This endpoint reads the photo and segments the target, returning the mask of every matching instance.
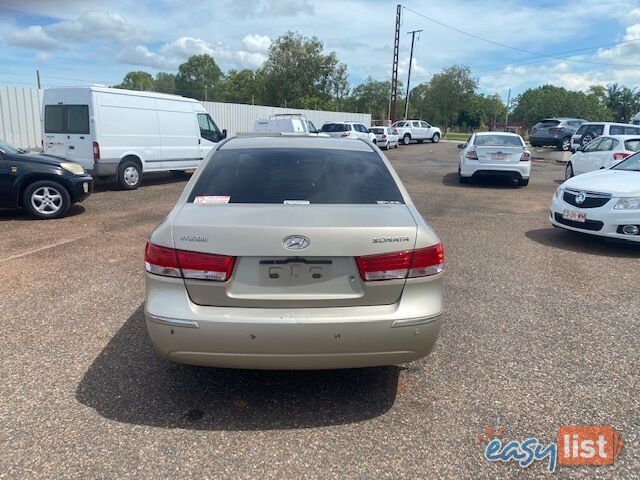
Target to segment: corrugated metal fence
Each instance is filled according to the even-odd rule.
[[[42,91],[32,88],[0,86],[0,139],[19,148],[31,149],[40,148],[42,139],[40,122]],[[233,135],[239,132],[248,132],[253,131],[255,121],[260,118],[266,118],[271,115],[282,113],[301,113],[306,115],[318,128],[327,121],[357,121],[369,126],[371,121],[371,114],[309,110],[213,102],[201,102],[214,119],[221,129],[227,129],[229,135]]]

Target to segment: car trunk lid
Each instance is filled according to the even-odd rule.
[[[475,149],[480,163],[489,164],[511,164],[518,163],[525,151],[524,147],[492,146],[479,146]]]

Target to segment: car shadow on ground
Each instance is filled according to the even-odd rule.
[[[559,228],[544,228],[529,231],[524,234],[527,238],[543,245],[557,248],[568,251],[577,252],[606,257],[615,257],[640,258],[640,243],[626,242],[622,240],[610,239],[582,233],[570,231]]]
[[[175,174],[171,173],[159,172],[161,173],[148,173],[143,176],[142,184],[137,188],[143,188],[149,186],[162,185],[180,182],[186,182],[190,179],[192,172],[176,172]],[[113,179],[109,178],[108,179],[94,178],[94,193],[109,191],[114,191],[121,190],[117,183]]]
[[[370,419],[383,414],[391,408],[395,401],[400,368],[396,367],[325,371],[258,371],[209,368],[179,365],[161,359],[155,352],[148,338],[141,305],[129,318],[95,360],[82,379],[76,390],[76,397],[81,403],[94,409],[104,417],[121,422],[170,428],[183,428],[203,430],[258,430],[306,428],[346,424]]]
[[[5,221],[29,221],[33,222],[42,221],[55,221],[58,219],[46,220],[41,220],[33,218],[26,210],[20,209],[0,209],[0,222]],[[85,208],[79,204],[74,204],[69,207],[69,209],[62,218],[71,217],[85,213]]]
[[[467,188],[504,188],[506,189],[521,188],[515,184],[508,178],[503,176],[484,176],[481,178],[470,179],[470,183],[466,184],[459,184],[459,177],[457,172],[450,172],[445,175],[442,180],[443,185],[450,187]]]

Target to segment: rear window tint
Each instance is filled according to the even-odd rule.
[[[287,202],[301,202],[315,204],[355,204],[404,203],[401,193],[383,160],[374,152],[353,151],[332,149],[302,149],[257,148],[253,149],[223,149],[215,152],[190,193],[188,201],[193,202],[196,197],[209,196],[229,197],[229,203],[281,204]]]
[[[89,114],[87,105],[45,105],[45,133],[82,134],[89,134]]]
[[[624,141],[625,147],[625,149],[629,151],[640,151],[640,138],[636,139],[632,139]]]
[[[519,137],[507,135],[477,135],[474,141],[474,145],[479,146],[504,146],[519,147],[523,147],[523,144]]]
[[[349,131],[351,126],[344,124],[330,123],[328,124],[324,124],[321,129],[322,132],[340,132]]]

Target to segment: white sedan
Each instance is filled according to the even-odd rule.
[[[640,153],[636,153],[608,169],[598,170],[571,178],[560,185],[555,193],[551,203],[549,219],[554,226],[569,230],[606,237],[622,239],[640,242]]]
[[[578,149],[571,157],[567,164],[565,171],[565,179],[588,172],[608,168],[627,157],[640,150],[640,137],[637,135],[609,135],[598,137],[586,145],[582,150]]]
[[[479,132],[472,135],[466,143],[457,145],[462,151],[460,155],[458,172],[460,183],[468,183],[470,179],[485,176],[502,176],[510,178],[516,184],[522,186],[528,185],[531,167],[531,154],[521,136],[516,134],[503,132]]]
[[[394,128],[386,126],[381,126],[379,127],[371,127],[370,132],[374,134],[376,138],[376,143],[379,148],[387,150],[391,148],[398,148],[399,142],[399,137],[396,130]]]

